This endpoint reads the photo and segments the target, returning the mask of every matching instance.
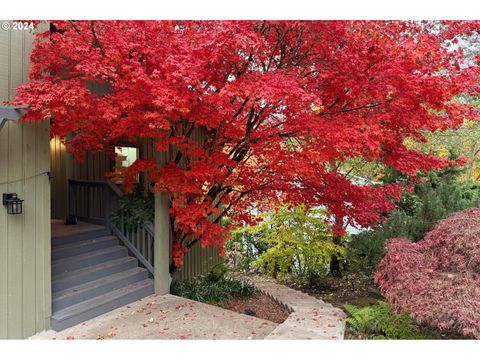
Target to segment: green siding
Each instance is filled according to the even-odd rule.
[[[204,274],[210,270],[212,266],[221,261],[221,257],[219,256],[216,248],[207,247],[203,247],[197,242],[189,251],[185,256],[184,263],[178,270],[176,276],[179,280],[191,279],[200,275]],[[192,139],[200,143],[205,142],[205,132],[203,128],[196,128],[191,135]]]
[[[0,207],[0,338],[25,338],[48,328],[51,311],[50,242],[50,184],[46,173],[49,169],[49,122],[23,123],[9,121],[0,132],[0,193],[17,192],[24,201],[24,211],[22,215],[7,215],[5,207]],[[14,98],[15,88],[26,80],[29,66],[29,55],[34,35],[28,32],[18,31],[0,31],[0,101],[10,100]]]
[[[55,137],[50,140],[50,161],[53,178],[51,184],[51,216],[55,219],[64,219],[67,215],[67,165],[65,146],[61,141],[59,137]]]
[[[191,279],[204,274],[208,272],[212,267],[214,265],[221,261],[222,258],[219,256],[217,250],[214,248],[208,247],[202,248],[198,241],[190,250],[186,255],[184,260],[184,264],[178,269],[178,274],[175,274],[179,280]]]

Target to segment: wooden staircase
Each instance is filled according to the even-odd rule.
[[[51,328],[58,331],[80,323],[154,293],[154,284],[146,269],[138,266],[137,258],[129,256],[127,247],[119,245],[119,239],[106,227],[74,234],[52,237],[52,311]]]

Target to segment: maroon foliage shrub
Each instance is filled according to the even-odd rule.
[[[480,208],[471,208],[454,214],[438,223],[421,241],[414,243],[404,238],[391,239],[386,245],[385,254],[377,269],[375,279],[386,299],[396,311],[409,313],[418,323],[454,331],[480,339]]]

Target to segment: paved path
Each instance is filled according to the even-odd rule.
[[[52,330],[35,335],[30,339],[65,339],[73,337],[75,339],[231,339],[263,339],[279,325],[272,322],[221,308],[193,301],[172,295],[159,296],[153,295],[60,332],[56,332]]]
[[[345,315],[342,310],[311,296],[276,283],[269,279],[261,277],[250,278],[259,290],[270,296],[288,308],[292,312],[285,322],[280,325],[276,323],[172,295],[159,296],[153,295],[57,333],[52,330],[35,335],[30,339],[197,339],[227,339],[231,340],[242,339],[343,339],[345,326]]]
[[[256,276],[251,278],[258,289],[284,305],[292,312],[288,318],[268,335],[265,339],[343,339],[345,328],[345,314],[342,310],[312,296],[276,283],[270,279]]]

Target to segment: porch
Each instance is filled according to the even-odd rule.
[[[103,228],[102,226],[86,222],[79,222],[73,226],[69,225],[65,225],[63,220],[57,219],[51,219],[51,233],[52,239],[57,238],[73,235],[76,235],[93,230],[99,230]]]

